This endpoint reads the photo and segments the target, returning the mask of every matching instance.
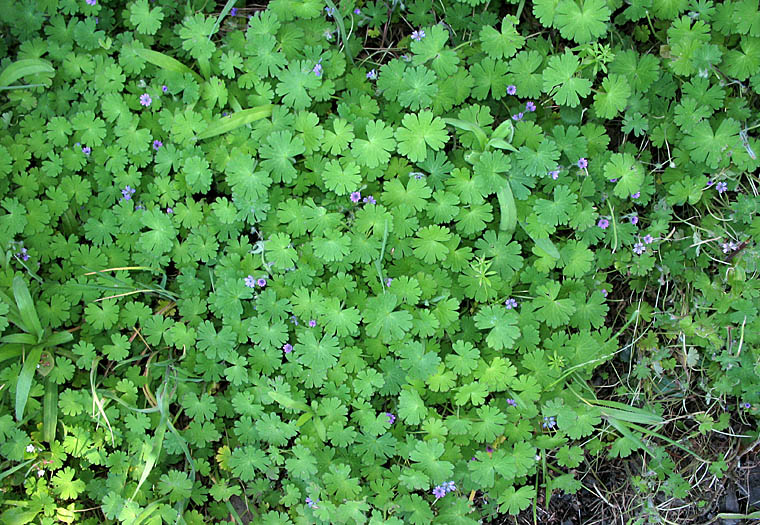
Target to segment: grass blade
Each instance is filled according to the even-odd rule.
[[[196,137],[197,140],[204,140],[227,132],[250,123],[271,116],[273,105],[263,105],[256,107],[247,109],[233,114],[227,117],[222,117],[209,125],[201,134]]]
[[[22,59],[14,62],[4,69],[0,76],[0,89],[8,88],[12,84],[21,78],[28,75],[33,75],[41,73],[56,73],[50,62],[40,59]]]
[[[17,421],[21,421],[31,388],[33,377],[40,359],[43,350],[41,346],[36,346],[28,354],[18,378],[16,388],[15,413]]]
[[[209,41],[213,35],[217,32],[220,26],[222,21],[229,13],[234,6],[237,0],[228,0],[219,15],[209,36]]]
[[[488,140],[486,133],[477,125],[471,122],[450,118],[444,118],[445,123],[465,131],[472,132],[476,137],[480,147],[479,151],[484,151]]]
[[[340,37],[343,44],[344,51],[350,62],[352,65],[354,62],[353,57],[349,49],[347,33],[346,34],[343,18],[339,10],[334,3],[330,0],[325,0],[325,4],[333,10],[333,16],[337,24]]]
[[[21,356],[22,354],[22,346],[19,344],[5,344],[0,350],[0,363],[6,360]]]
[[[135,53],[142,58],[158,67],[166,70],[183,74],[188,73],[192,75],[199,85],[204,83],[203,78],[198,74],[187,66],[172,57],[162,53],[148,49],[142,48],[134,48]]]
[[[43,439],[47,442],[52,444],[55,438],[57,422],[58,408],[58,386],[51,378],[47,377],[45,381],[45,392],[43,400]]]
[[[43,334],[43,330],[41,325],[32,299],[25,281],[17,274],[13,280],[13,289],[14,295],[21,319],[27,327],[29,332],[37,337],[37,342],[41,341]]]
[[[509,183],[505,183],[497,192],[497,197],[501,214],[500,224],[499,229],[509,233],[513,233],[516,227],[517,219],[517,211],[512,191]]]
[[[130,500],[133,500],[146,480],[158,460],[161,451],[165,433],[167,429],[166,421],[162,419],[155,432],[152,446],[150,451],[147,452],[145,464],[137,486]]]

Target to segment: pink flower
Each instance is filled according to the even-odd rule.
[[[152,102],[152,99],[149,94],[146,93],[140,96],[140,104],[146,107],[150,106]]]
[[[359,202],[360,198],[361,200],[361,196],[360,192],[356,191],[357,192],[352,192],[350,195],[350,200],[355,203]]]
[[[603,218],[601,218],[598,222],[597,226],[603,230],[609,227],[609,222],[607,219]]]

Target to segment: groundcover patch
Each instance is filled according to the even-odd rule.
[[[536,519],[552,499],[587,491],[596,466],[611,459],[628,465],[632,506],[617,511],[632,523],[686,522],[717,513],[720,483],[755,449],[760,391],[758,108],[760,88],[760,13],[757,0],[514,0],[370,1],[274,0],[265,5],[207,0],[0,0],[0,479],[1,523],[473,524],[510,515]],[[746,495],[734,513],[755,511]]]

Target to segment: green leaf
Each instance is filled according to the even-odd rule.
[[[419,114],[409,113],[404,116],[402,120],[403,127],[398,128],[395,135],[398,145],[398,153],[406,156],[413,162],[423,162],[427,156],[427,146],[436,151],[441,150],[450,137],[445,128],[445,122],[428,110],[422,110]]]
[[[544,92],[553,94],[554,100],[559,104],[575,107],[580,104],[580,97],[585,97],[590,93],[592,83],[587,79],[575,76],[580,66],[580,60],[567,48],[562,55],[557,54],[550,57],[548,64],[543,74],[543,88]]]
[[[15,275],[12,286],[15,300],[21,319],[26,327],[25,330],[37,337],[37,342],[41,341],[44,333],[28,288],[26,283],[20,275]]]
[[[143,48],[136,47],[132,49],[136,54],[145,60],[167,71],[185,74],[183,73],[191,74],[198,84],[203,84],[204,81],[202,77],[187,66],[175,59],[163,53]]]
[[[571,39],[580,44],[589,42],[605,34],[607,30],[607,24],[611,13],[604,0],[561,0],[557,6],[553,24],[558,27],[562,36],[567,39]]]
[[[34,346],[27,355],[17,381],[16,386],[15,413],[17,421],[22,421],[25,407],[27,402],[29,393],[31,389],[33,378],[40,360],[43,350],[42,346]]]
[[[499,508],[499,512],[507,512],[511,515],[516,515],[530,506],[532,500],[535,496],[535,489],[530,486],[524,486],[517,490],[511,485],[507,490],[501,492],[498,498]]]
[[[611,74],[602,81],[602,90],[598,91],[594,96],[594,109],[599,116],[606,119],[611,119],[626,108],[628,99],[631,94],[631,89],[628,80],[620,75]]]
[[[129,7],[130,15],[130,22],[136,26],[137,32],[141,34],[154,35],[160,28],[164,15],[161,7],[150,8],[147,0],[137,0]]]
[[[31,59],[23,59],[15,61],[6,67],[0,74],[0,90],[6,89],[19,79],[26,76],[44,73],[55,73],[55,70],[50,62],[36,57]]]
[[[58,388],[57,383],[50,378],[46,378],[45,383],[45,392],[43,400],[43,438],[47,443],[54,444],[58,414]]]
[[[604,170],[605,175],[608,180],[618,179],[613,191],[616,196],[627,199],[632,195],[640,191],[644,182],[645,178],[643,166],[630,154],[626,153],[625,154],[615,153],[605,165]]]
[[[510,58],[525,44],[525,38],[519,34],[516,27],[519,21],[515,16],[509,15],[502,19],[500,32],[490,25],[483,25],[479,35],[483,50],[491,57],[495,59]]]
[[[203,140],[223,134],[261,119],[271,116],[273,106],[268,104],[235,112],[226,117],[222,117],[215,121],[208,124],[208,126],[203,132],[196,136],[196,140]]]

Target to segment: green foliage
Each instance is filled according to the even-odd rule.
[[[0,451],[3,523],[214,523],[232,519],[257,523],[476,523],[530,512],[539,484],[546,494],[579,491],[581,473],[600,464],[602,454],[649,464],[643,485],[670,498],[687,498],[691,480],[728,475],[728,462],[714,454],[733,435],[751,435],[760,402],[758,287],[760,220],[756,187],[760,36],[757,1],[583,0],[392,2],[273,1],[250,17],[242,2],[97,2],[0,0],[0,130]],[[719,433],[721,446],[691,450]],[[673,460],[685,454],[701,456],[694,464]],[[247,499],[249,515],[242,517],[237,498]]]

